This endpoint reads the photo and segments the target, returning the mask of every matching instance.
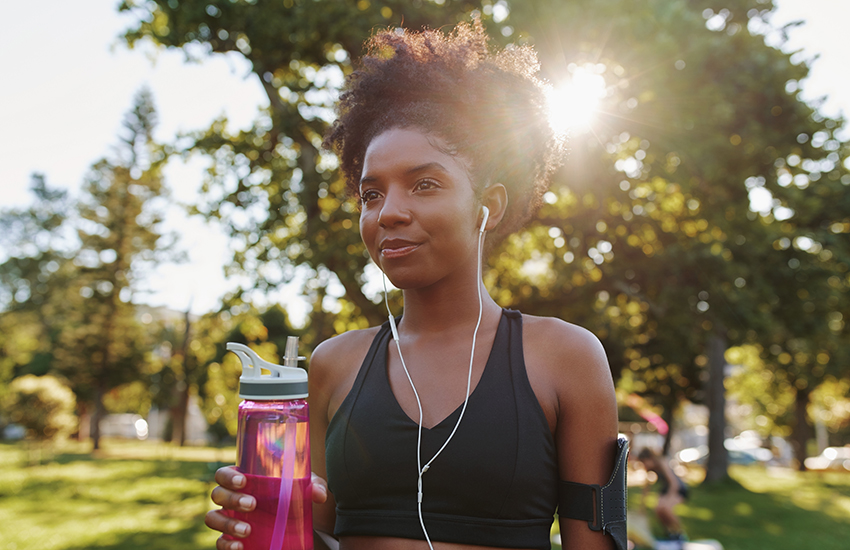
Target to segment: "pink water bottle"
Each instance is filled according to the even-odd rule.
[[[237,448],[237,468],[246,475],[247,483],[243,491],[254,496],[258,502],[255,510],[247,513],[229,511],[229,515],[251,524],[251,534],[243,540],[245,550],[313,550],[311,482],[308,405],[305,399],[308,395],[306,371],[298,367],[298,361],[305,358],[298,356],[298,337],[289,336],[287,340],[286,349],[282,366],[266,362],[247,346],[236,343],[227,343],[226,348],[236,354],[242,362],[243,370],[240,380],[239,395],[243,400],[238,409]],[[269,370],[271,374],[262,374],[261,369]]]

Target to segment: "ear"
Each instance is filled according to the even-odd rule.
[[[481,200],[481,204],[489,209],[489,217],[485,229],[489,231],[493,230],[500,222],[505,214],[508,203],[508,198],[506,189],[504,185],[500,183],[496,183],[487,187],[484,191]],[[481,219],[479,216],[479,224]]]

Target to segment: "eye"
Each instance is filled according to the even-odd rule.
[[[361,193],[360,198],[362,204],[365,204],[380,197],[380,193],[374,189],[367,189]]]
[[[440,187],[439,183],[433,180],[429,179],[424,179],[416,182],[414,189],[417,191],[425,191],[439,188]]]

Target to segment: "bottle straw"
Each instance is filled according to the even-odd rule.
[[[286,529],[291,498],[295,464],[296,429],[297,425],[293,416],[289,415],[286,420],[285,428],[283,460],[278,504],[273,532],[269,550],[281,550]]]

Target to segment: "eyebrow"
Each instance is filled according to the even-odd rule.
[[[449,172],[440,162],[428,162],[423,164],[415,166],[404,171],[405,175],[410,175],[431,170],[436,170],[445,173]],[[365,183],[369,183],[374,181],[378,178],[371,176],[363,176],[360,180],[361,187]]]

